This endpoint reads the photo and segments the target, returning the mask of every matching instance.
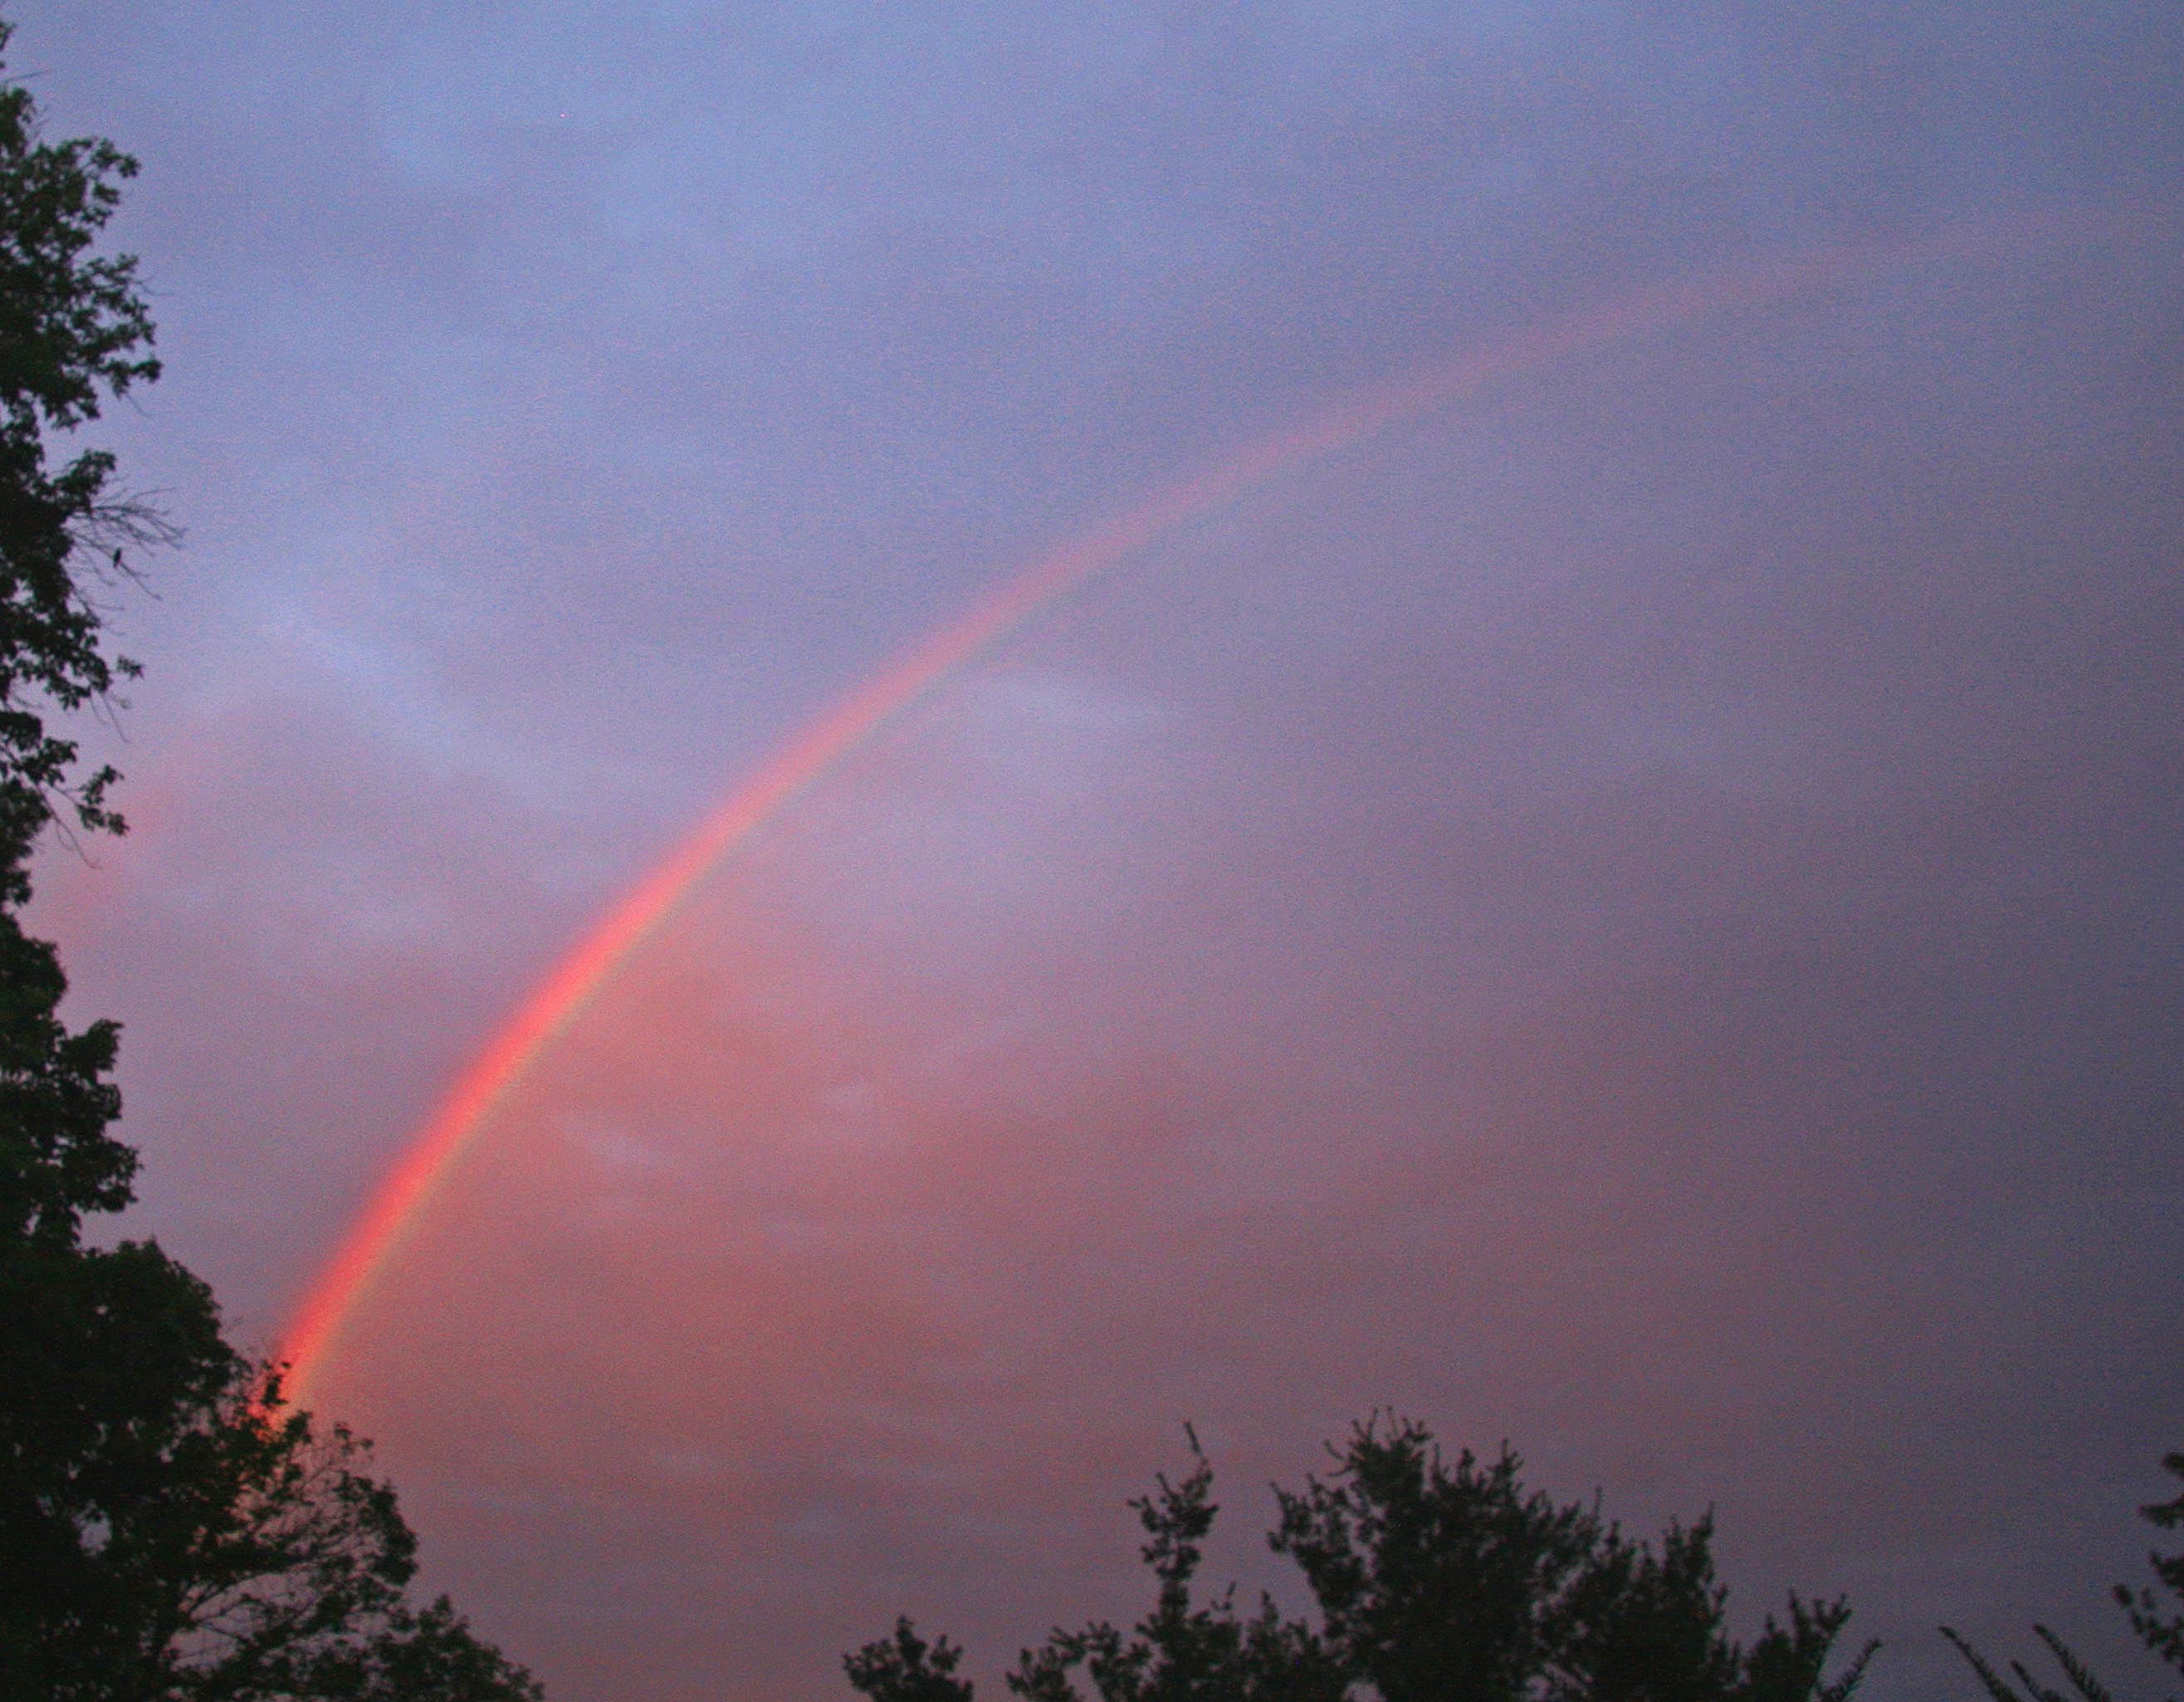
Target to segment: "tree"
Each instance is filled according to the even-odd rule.
[[[2114,1597],[2126,1611],[2135,1631],[2151,1652],[2179,1671],[2184,1673],[2184,1614],[2164,1604],[2153,1589],[2142,1588],[2137,1591],[2120,1583],[2114,1588]],[[2167,1555],[2153,1550],[2148,1558],[2161,1588],[2176,1604],[2184,1604],[2184,1550]],[[2184,1492],[2172,1500],[2142,1506],[2140,1515],[2159,1529],[2173,1532],[2184,1528]],[[2184,1483],[2184,1453],[2170,1453],[2163,1459],[2164,1470]]]
[[[844,1657],[844,1669],[854,1688],[877,1702],[972,1702],[972,1684],[955,1677],[961,1650],[944,1637],[931,1643],[918,1635],[911,1621],[900,1616],[892,1637],[872,1643]]]
[[[131,1203],[137,1154],[112,1132],[121,1103],[112,1078],[120,1031],[109,1021],[72,1030],[59,1015],[67,982],[54,947],[23,929],[32,851],[44,829],[121,832],[109,767],[81,773],[77,748],[48,718],[103,700],[136,667],[105,650],[98,594],[134,572],[130,550],[174,536],[156,513],[113,492],[114,458],[94,448],[53,467],[51,442],[98,417],[101,403],[159,375],[132,258],[91,252],[136,164],[103,140],[43,142],[27,90],[0,83],[0,1695],[65,1701],[231,1702],[526,1702],[538,1688],[440,1601],[419,1610],[406,1600],[415,1546],[390,1489],[368,1476],[365,1445],[287,1406],[276,1374],[249,1364],[226,1342],[210,1290],[151,1241],[87,1244],[84,1220]]]
[[[2114,1585],[2112,1593],[2141,1641],[2159,1660],[2184,1673],[2184,1612],[2175,1611],[2175,1604],[2184,1604],[2184,1551],[2165,1555],[2155,1549],[2148,1557],[2159,1588]],[[2012,1660],[2008,1669],[2014,1685],[1953,1628],[1943,1626],[1941,1632],[1967,1661],[1992,1702],[2071,1702],[2059,1689],[2038,1679],[2021,1660]],[[2110,1702],[2110,1692],[2073,1649],[2046,1625],[2035,1624],[2033,1629],[2081,1702]],[[2142,1506],[2140,1515],[2162,1531],[2184,1529],[2184,1493],[2173,1500]],[[2170,1453],[2163,1459],[2164,1470],[2184,1482],[2184,1453]]]
[[[1306,1627],[1285,1619],[1268,1597],[1252,1617],[1238,1618],[1232,1588],[1202,1604],[1194,1603],[1193,1585],[1218,1507],[1211,1499],[1212,1473],[1194,1434],[1186,1428],[1194,1467],[1178,1484],[1156,1476],[1155,1494],[1130,1503],[1147,1535],[1140,1554],[1157,1581],[1155,1606],[1128,1635],[1103,1621],[1073,1632],[1054,1631],[1042,1647],[1024,1653],[1007,1686],[1028,1702],[1077,1702],[1072,1675],[1083,1671],[1100,1702],[1338,1702],[1345,1690],[1343,1674],[1326,1645]]]
[[[1303,1493],[1279,1494],[1280,1521],[1271,1542],[1302,1569],[1346,1668],[1393,1702],[1431,1697],[1453,1702],[1489,1702],[1530,1694],[1563,1630],[1568,1598],[1601,1538],[1598,1518],[1581,1507],[1557,1507],[1544,1494],[1524,1495],[1519,1482],[1520,1461],[1507,1452],[1493,1467],[1481,1467],[1467,1450],[1449,1470],[1424,1428],[1375,1419],[1357,1428],[1329,1481],[1309,1480]]]
[[[474,1636],[444,1598],[418,1611],[404,1597],[415,1567],[415,1543],[388,1487],[366,1474],[370,1448],[340,1426],[320,1432],[308,1415],[286,1408],[270,1376],[258,1374],[165,1428],[142,1494],[109,1501],[97,1533],[93,1585],[51,1643],[42,1694],[75,1698],[370,1699],[370,1702],[533,1702],[542,1694],[526,1675]]]
[[[1326,1702],[1366,1696],[1401,1702],[1843,1702],[1860,1683],[1873,1644],[1830,1677],[1827,1666],[1850,1613],[1841,1602],[1812,1604],[1792,1595],[1786,1621],[1770,1618],[1748,1648],[1726,1632],[1726,1593],[1714,1573],[1711,1519],[1669,1528],[1658,1547],[1628,1537],[1591,1507],[1524,1491],[1519,1459],[1506,1451],[1490,1465],[1467,1452],[1447,1462],[1424,1426],[1378,1415],[1355,1428],[1329,1475],[1279,1494],[1279,1518],[1268,1542],[1297,1565],[1318,1609],[1319,1627],[1285,1618],[1268,1597],[1251,1618],[1238,1617],[1230,1591],[1195,1604],[1191,1589],[1214,1517],[1211,1469],[1191,1436],[1192,1471],[1133,1504],[1148,1536],[1141,1554],[1157,1580],[1156,1606],[1128,1635],[1106,1621],[1050,1634],[1005,1680],[1031,1702]],[[972,1702],[951,1643],[927,1644],[905,1619],[890,1639],[867,1645],[844,1660],[850,1684],[876,1702]]]
[[[20,879],[20,857],[64,798],[83,828],[120,827],[103,803],[112,769],[75,777],[76,745],[47,728],[38,700],[70,711],[103,696],[136,666],[104,651],[101,615],[85,580],[127,573],[129,548],[172,535],[154,512],[109,494],[115,461],[109,451],[87,449],[55,472],[47,466],[47,438],[99,417],[101,402],[159,376],[149,314],[136,287],[136,258],[88,255],[138,164],[103,138],[42,143],[28,90],[0,86],[0,792],[1,843]],[[0,22],[0,53],[12,38],[12,26]]]
[[[1596,1505],[1560,1504],[1522,1487],[1520,1459],[1507,1450],[1488,1465],[1465,1449],[1451,1465],[1424,1426],[1378,1415],[1355,1428],[1330,1476],[1279,1498],[1281,1520],[1270,1541],[1303,1570],[1325,1621],[1327,1638],[1349,1674],[1389,1702],[1842,1702],[1858,1685],[1875,1646],[1870,1644],[1830,1681],[1825,1669],[1850,1612],[1842,1602],[1814,1604],[1791,1596],[1786,1623],[1770,1616],[1748,1649],[1726,1632],[1727,1593],[1714,1572],[1710,1515],[1689,1527],[1671,1525],[1658,1550],[1603,1521]]]

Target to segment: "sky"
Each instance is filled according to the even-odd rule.
[[[529,988],[710,809],[831,706],[1038,561],[1214,466],[1455,361],[1497,371],[1174,524],[889,723],[699,884],[510,1092],[351,1320],[318,1401],[376,1439],[441,1588],[566,1702],[795,1702],[844,1695],[838,1657],[907,1612],[967,1643],[982,1687],[1049,1627],[1144,1606],[1128,1499],[1203,1437],[1225,1502],[1214,1572],[1295,1594],[1261,1541],[1273,1504],[1357,1419],[1392,1407],[1644,1530],[1713,1509],[1740,1626],[1792,1589],[1851,1598],[1881,1699],[1969,1695],[1938,1623],[2014,1652],[2036,1617],[2147,1689],[2105,1586],[2141,1570],[2160,1454],[2181,1446],[2184,647],[2184,15],[2159,4],[344,5],[16,0],[9,57],[58,135],[108,134],[143,161],[114,237],[140,256],[168,372],[92,430],[187,534],[111,617],[147,676],[85,742],[125,768],[128,839],[46,856],[35,920],[61,942],[77,1013],[123,1020],[124,1133],[146,1156],[131,1219],[212,1280],[240,1339],[268,1353],[374,1186]]]

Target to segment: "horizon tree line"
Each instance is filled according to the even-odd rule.
[[[1748,1643],[1728,1629],[1729,1591],[1716,1573],[1712,1513],[1643,1539],[1603,1517],[1598,1499],[1564,1503],[1523,1485],[1521,1459],[1506,1447],[1490,1462],[1464,1448],[1451,1461],[1423,1424],[1378,1412],[1353,1426],[1327,1471],[1292,1491],[1276,1486],[1277,1520],[1266,1541],[1301,1572],[1314,1613],[1293,1617],[1264,1592],[1251,1611],[1239,1610],[1234,1587],[1207,1593],[1196,1582],[1216,1514],[1211,1465],[1188,1426],[1190,1470],[1129,1503],[1145,1533],[1140,1555],[1154,1578],[1152,1606],[1127,1629],[1104,1620],[1051,1631],[1002,1676],[1008,1692],[1032,1702],[1851,1702],[1880,1648],[1871,1640],[1846,1655],[1839,1646],[1852,1615],[1847,1602],[1790,1596]],[[843,1657],[847,1682],[871,1702],[975,1702],[961,1646],[899,1617],[893,1631]],[[2044,1625],[2034,1627],[2069,1694],[2014,1659],[2001,1671],[1952,1628],[1941,1627],[1991,1702],[2117,1702],[2100,1678],[2068,1643]],[[2160,1661],[2184,1671],[2184,1554],[2149,1555],[2155,1585],[2112,1591],[2139,1638]],[[2184,1530],[2184,1493],[2140,1510],[2160,1531]],[[2184,1488],[2184,1452],[2163,1462]]]

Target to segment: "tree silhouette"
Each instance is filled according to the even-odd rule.
[[[1850,1612],[1841,1602],[1814,1604],[1791,1596],[1786,1622],[1770,1617],[1748,1649],[1726,1632],[1727,1592],[1715,1576],[1710,1515],[1688,1527],[1671,1525],[1658,1550],[1602,1519],[1596,1505],[1563,1504],[1522,1487],[1520,1459],[1507,1449],[1490,1465],[1465,1449],[1451,1465],[1423,1426],[1377,1415],[1355,1428],[1329,1478],[1280,1497],[1281,1519],[1271,1542],[1304,1571],[1345,1671],[1390,1702],[1698,1702],[1731,1698],[1748,1702],[1840,1702],[1857,1687],[1874,1649],[1870,1644],[1830,1682],[1825,1669]]]
[[[67,982],[53,946],[24,931],[32,851],[43,830],[122,831],[108,800],[112,769],[81,773],[77,748],[47,718],[103,699],[135,666],[105,651],[98,592],[133,572],[130,550],[174,535],[154,512],[113,493],[114,458],[94,449],[53,467],[50,442],[97,417],[101,403],[159,375],[133,259],[91,253],[136,163],[103,140],[43,142],[27,90],[0,84],[0,1696],[73,1702],[358,1699],[358,1702],[498,1702],[540,1694],[527,1676],[476,1637],[443,1599],[420,1610],[406,1601],[415,1546],[389,1488],[369,1477],[364,1444],[285,1406],[276,1373],[251,1365],[226,1342],[210,1290],[151,1241],[87,1244],[84,1220],[131,1203],[137,1155],[111,1132],[121,1103],[112,1078],[120,1031],[109,1021],[72,1031],[58,1014]]]
[[[1217,1509],[1211,1498],[1212,1472],[1193,1433],[1187,1431],[1194,1467],[1178,1483],[1157,1476],[1155,1493],[1131,1503],[1147,1535],[1140,1553],[1157,1580],[1156,1605],[1128,1635],[1102,1621],[1073,1632],[1056,1630],[1039,1649],[1026,1651],[1006,1684],[1027,1702],[1075,1702],[1074,1674],[1082,1671],[1101,1702],[1336,1702],[1346,1688],[1339,1666],[1323,1642],[1305,1627],[1284,1619],[1269,1599],[1248,1619],[1237,1616],[1233,1589],[1195,1604],[1192,1588]]]
[[[2155,1549],[2148,1556],[2159,1588],[2115,1584],[2112,1592],[2142,1643],[2159,1660],[2184,1673],[2184,1613],[2175,1611],[2172,1604],[2184,1604],[2184,1551],[2165,1555]],[[2007,1677],[1953,1628],[1943,1626],[1941,1632],[1968,1662],[1992,1702],[2074,1702],[2072,1698],[2036,1677],[2021,1660],[2011,1660]],[[2046,1648],[2079,1702],[2111,1702],[2111,1693],[2074,1649],[2046,1625],[2035,1624],[2034,1633]],[[2184,1529],[2184,1493],[2173,1500],[2142,1506],[2141,1515],[2160,1530]],[[2162,1465],[2170,1475],[2184,1482],[2184,1452],[2166,1454]]]
[[[2149,1554],[2149,1561],[2160,1588],[2173,1601],[2166,1607],[2153,1589],[2143,1588],[2135,1591],[2120,1583],[2113,1593],[2148,1649],[2179,1671],[2184,1673],[2184,1612],[2170,1610],[2176,1604],[2184,1604],[2184,1550],[2164,1556],[2157,1550]],[[2172,1500],[2142,1507],[2142,1516],[2159,1529],[2172,1532],[2184,1529],[2184,1492]],[[2171,1453],[2164,1457],[2164,1470],[2184,1482],[2184,1453]]]
[[[1858,1686],[1874,1644],[1830,1677],[1826,1669],[1850,1612],[1841,1602],[1816,1604],[1791,1597],[1786,1621],[1770,1618],[1748,1648],[1728,1636],[1725,1591],[1714,1572],[1710,1519],[1670,1527],[1658,1547],[1625,1536],[1593,1506],[1560,1504],[1523,1487],[1520,1461],[1510,1452],[1485,1465],[1467,1451],[1448,1462],[1423,1426],[1378,1415],[1354,1428],[1330,1472],[1294,1493],[1278,1490],[1280,1515],[1269,1544],[1298,1565],[1318,1610],[1319,1627],[1284,1617],[1268,1597],[1249,1618],[1237,1616],[1231,1590],[1198,1603],[1191,1591],[1215,1514],[1211,1469],[1192,1435],[1190,1473],[1133,1504],[1148,1536],[1141,1552],[1158,1587],[1153,1610],[1128,1634],[1106,1621],[1052,1633],[1006,1677],[1010,1690],[1034,1702],[1334,1702],[1362,1695],[1402,1702],[1841,1702]],[[850,1684],[877,1702],[972,1702],[952,1644],[928,1644],[902,1620],[893,1639],[869,1644],[844,1660]]]
[[[1580,1506],[1557,1507],[1544,1495],[1522,1493],[1518,1458],[1507,1453],[1491,1467],[1481,1467],[1467,1449],[1449,1470],[1423,1428],[1376,1419],[1357,1427],[1330,1479],[1279,1497],[1280,1522],[1271,1541],[1302,1569],[1346,1668],[1394,1702],[1432,1697],[1451,1702],[1491,1702],[1529,1694],[1561,1637],[1571,1594],[1602,1535],[1597,1516]]]
[[[961,1652],[944,1637],[930,1643],[918,1635],[908,1617],[900,1617],[891,1638],[874,1642],[844,1658],[844,1668],[853,1687],[876,1702],[972,1702],[972,1683],[953,1677]]]

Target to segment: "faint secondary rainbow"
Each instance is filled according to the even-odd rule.
[[[1750,265],[1698,282],[1652,291],[1463,354],[1334,408],[1307,424],[1263,438],[1043,559],[822,715],[722,802],[660,863],[614,904],[536,987],[467,1069],[387,1174],[299,1306],[281,1352],[292,1394],[306,1397],[347,1324],[493,1112],[626,959],[651,935],[706,875],[876,734],[972,660],[991,651],[1042,610],[1138,554],[1178,526],[1490,381],[1536,369],[1621,338],[1839,276],[1873,259],[1881,245],[1857,244]]]

